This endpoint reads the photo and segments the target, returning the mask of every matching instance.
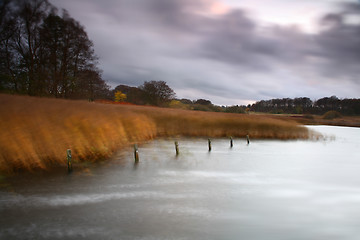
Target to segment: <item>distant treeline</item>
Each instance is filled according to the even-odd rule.
[[[191,100],[189,99],[175,99],[175,92],[163,81],[149,81],[138,87],[132,87],[125,85],[118,85],[113,91],[112,96],[117,91],[124,93],[127,97],[125,101],[131,103],[141,105],[151,105],[193,110],[216,112],[241,113],[245,113],[250,111],[257,112],[261,112],[279,114],[283,113],[292,114],[316,114],[321,115],[329,111],[336,111],[344,115],[360,115],[360,99],[340,99],[336,96],[326,97],[313,101],[309,97],[275,99],[259,101],[251,105],[244,105],[222,106],[214,105],[210,100],[204,99]]]
[[[245,113],[250,111],[257,112],[261,112],[279,114],[283,113],[292,114],[316,114],[321,115],[329,111],[336,111],[344,115],[360,115],[360,99],[340,99],[335,96],[326,97],[313,101],[309,97],[293,98],[287,98],[266,100],[262,100],[250,105],[244,105],[222,106],[214,105],[210,100],[204,99],[191,100],[189,99],[175,99],[175,92],[163,81],[149,81],[138,87],[132,87],[125,85],[118,85],[113,91],[112,96],[117,90],[127,95],[126,102],[141,105],[151,104],[149,105],[163,106],[182,109],[216,112],[241,113]],[[163,86],[160,90],[159,86]]]
[[[175,92],[163,81],[145,81],[144,84],[138,87],[133,87],[125,85],[120,85],[114,88],[112,96],[119,91],[127,96],[125,101],[131,103],[139,105],[150,105],[174,108],[188,110],[193,110],[213,112],[245,113],[247,106],[240,106],[236,105],[232,106],[219,106],[212,104],[211,100],[203,99],[192,100],[188,99],[179,99],[175,98]]]
[[[307,114],[323,114],[329,111],[336,111],[344,115],[360,115],[360,99],[340,99],[335,96],[326,97],[313,101],[306,97],[296,98],[292,99],[288,98],[264,100],[259,101],[252,105],[250,109],[257,112],[280,113]]]

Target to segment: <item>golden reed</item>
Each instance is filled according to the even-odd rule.
[[[38,169],[46,169],[53,166],[66,164],[66,149],[72,149],[73,159],[77,161],[94,161],[108,158],[116,151],[131,144],[148,140],[158,137],[198,136],[209,137],[244,137],[248,134],[253,138],[300,139],[308,139],[311,134],[305,127],[299,126],[294,122],[269,118],[263,115],[234,114],[201,112],[163,108],[140,106],[118,105],[106,104],[81,101],[54,99],[0,94],[0,171],[9,173],[21,169],[29,170]]]

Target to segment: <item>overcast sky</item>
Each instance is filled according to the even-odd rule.
[[[259,100],[288,97],[292,98],[306,96],[314,100],[322,97],[335,95],[341,98],[360,98],[360,0],[354,0],[216,0],[54,0],[50,0],[56,7],[67,9],[71,16],[81,23],[94,43],[95,51],[99,58],[99,66],[103,71],[103,78],[113,87],[122,84],[139,87],[144,81],[163,80],[176,92],[178,98],[200,99],[204,98],[220,105],[249,104]]]

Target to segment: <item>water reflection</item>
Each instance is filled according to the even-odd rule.
[[[75,169],[72,175],[61,173],[47,176],[18,178],[10,181],[12,192],[5,188],[0,191],[0,239],[77,239],[81,238],[92,239],[357,239],[359,232],[357,227],[360,222],[360,210],[357,205],[360,200],[360,181],[358,155],[360,132],[358,128],[347,128],[318,126],[311,128],[321,132],[328,137],[326,141],[273,141],[253,140],[249,146],[246,141],[234,139],[234,147],[229,149],[229,139],[211,139],[212,149],[208,152],[208,139],[178,139],[180,155],[176,155],[173,141],[168,139],[155,141],[139,146],[140,163],[134,164],[134,149],[122,152],[111,161],[85,166],[80,172]]]

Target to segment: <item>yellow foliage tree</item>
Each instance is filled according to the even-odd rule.
[[[115,94],[114,98],[115,102],[121,102],[125,101],[127,97],[126,94],[125,94],[120,91],[116,91]]]
[[[181,102],[177,100],[173,100],[169,103],[169,107],[171,108],[184,109],[189,109],[189,106],[185,104],[184,104]]]

